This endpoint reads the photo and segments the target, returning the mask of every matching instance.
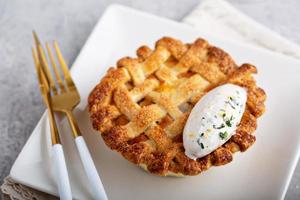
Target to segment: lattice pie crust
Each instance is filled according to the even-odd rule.
[[[137,51],[137,58],[124,57],[117,62],[117,68],[110,68],[107,73],[93,90],[88,98],[90,115],[94,129],[100,131],[105,143],[112,149],[122,154],[125,158],[152,173],[164,176],[169,175],[196,175],[214,166],[224,165],[232,161],[234,152],[247,150],[256,140],[253,134],[257,126],[257,118],[263,114],[265,109],[264,103],[266,96],[264,91],[257,86],[252,74],[257,72],[256,67],[249,64],[237,65],[229,55],[219,48],[212,46],[203,39],[197,39],[193,44],[185,44],[178,40],[168,37],[164,37],[156,42],[154,51],[146,46],[141,46]],[[247,88],[248,96],[246,110],[235,134],[228,142],[205,157],[195,160],[190,159],[185,155],[182,140],[182,132],[188,116],[195,103],[209,90],[225,83],[232,83]]]

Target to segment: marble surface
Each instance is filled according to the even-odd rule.
[[[70,0],[54,0],[50,1],[44,0],[37,1],[33,0],[24,0],[20,1],[12,0],[0,0],[0,138],[0,184],[4,177],[8,174],[12,164],[44,111],[44,107],[40,97],[31,55],[30,48],[33,43],[31,32],[34,28],[44,40],[58,39],[67,62],[71,64],[76,57],[95,24],[107,6],[112,3],[120,3],[126,5],[161,16],[180,21],[186,15],[201,1],[197,0],[176,0],[172,1],[168,0],[137,1],[131,0],[82,0],[78,1]],[[300,0],[227,0],[232,4],[256,20],[300,45]],[[288,200],[300,199],[300,165],[299,163],[294,174],[286,196]]]

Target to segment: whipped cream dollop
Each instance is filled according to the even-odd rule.
[[[212,90],[203,96],[197,103],[192,110],[185,126],[183,134],[183,144],[185,149],[185,153],[189,158],[194,159],[204,157],[222,145],[231,138],[231,136],[235,134],[236,129],[239,124],[244,113],[247,99],[247,90],[237,85],[229,84],[224,84]]]

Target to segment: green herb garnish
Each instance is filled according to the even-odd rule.
[[[225,103],[229,104],[233,109],[237,109],[233,106],[235,105],[232,105],[230,101],[225,101]]]
[[[226,139],[228,135],[229,134],[225,131],[226,132],[220,132],[219,135],[221,139]]]
[[[225,121],[226,125],[229,127],[233,126],[232,125],[233,116],[231,116],[230,119]]]
[[[228,120],[225,122],[228,127],[231,127],[232,125],[230,120]]]
[[[204,147],[203,143],[200,143],[202,149],[204,149]]]
[[[221,129],[225,127],[226,126],[222,123],[219,127],[216,127],[216,125],[213,125],[213,128],[216,129]]]
[[[197,141],[198,145],[203,149],[204,149],[204,145],[201,141],[200,143],[200,137]]]

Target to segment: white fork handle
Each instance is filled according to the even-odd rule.
[[[52,151],[54,159],[54,164],[57,181],[58,188],[60,197],[60,199],[65,200],[72,200],[72,196],[69,179],[67,169],[62,146],[61,144],[56,144],[52,146]]]
[[[84,139],[82,136],[79,136],[75,138],[75,142],[82,162],[87,176],[89,181],[91,185],[92,191],[94,195],[94,198],[98,200],[107,200],[107,196],[105,192],[104,188],[93,161],[91,156]]]

